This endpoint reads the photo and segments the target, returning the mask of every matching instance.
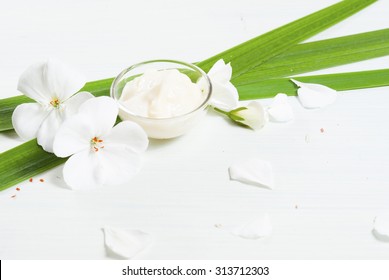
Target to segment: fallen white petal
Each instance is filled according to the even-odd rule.
[[[288,98],[286,94],[280,93],[279,92],[274,98],[272,105],[268,108],[268,112],[270,120],[274,122],[288,122],[294,119],[294,114],[292,108],[288,102]]]
[[[247,239],[257,239],[265,237],[271,235],[272,231],[272,225],[268,213],[265,213],[260,215],[255,219],[233,230],[231,233],[237,236]]]
[[[291,79],[292,82],[296,84],[299,88],[297,92],[298,93],[298,97],[302,105],[306,108],[321,108],[331,104],[335,102],[338,94],[336,90],[330,88],[320,84],[304,83]]]
[[[113,253],[118,256],[127,259],[131,259],[150,245],[152,240],[150,234],[144,232],[139,230],[124,230],[106,226],[103,229],[104,233],[105,245],[109,253]]]
[[[245,183],[261,187],[266,187],[272,189],[274,185],[274,177],[272,167],[270,163],[262,160],[256,159],[251,159],[244,161],[235,163],[231,165],[229,169],[230,177],[233,180],[239,181]]]
[[[379,240],[385,242],[389,242],[389,216],[376,216],[374,222],[374,226],[372,232],[375,237]]]

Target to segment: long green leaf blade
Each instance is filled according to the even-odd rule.
[[[345,0],[343,1],[287,24],[232,48],[203,61],[198,64],[204,71],[208,71],[216,61],[222,58],[227,62],[231,62],[234,77],[238,76],[274,57],[284,52],[292,47],[296,44],[303,41],[350,16],[376,1],[377,0]]]
[[[236,78],[232,82],[237,86],[243,84],[253,83],[267,79],[284,77],[313,71],[350,63],[378,57],[382,56],[389,55],[389,29],[385,29],[375,31],[319,41],[297,45],[288,51],[260,65]]]
[[[32,140],[0,154],[0,191],[10,187],[25,180],[50,169],[63,163],[66,159],[62,158],[58,158],[53,154],[45,152],[36,142],[36,140]]]
[[[333,74],[309,76],[293,77],[298,81],[310,83],[315,83],[325,85],[339,91],[378,87],[385,86],[389,86],[389,69],[380,69],[382,70],[377,70],[354,72]],[[274,97],[276,94],[281,92],[293,96],[297,94],[297,87],[294,83],[290,81],[290,78],[281,78],[277,79],[272,79],[238,86],[239,95],[241,100],[246,100],[268,98]]]

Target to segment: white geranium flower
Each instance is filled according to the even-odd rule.
[[[63,171],[64,181],[73,189],[89,189],[101,185],[121,184],[128,181],[140,168],[141,163],[140,158],[140,153],[146,150],[148,143],[148,139],[146,134],[140,126],[132,122],[126,121],[120,123],[114,127],[118,113],[118,108],[116,102],[112,99],[108,97],[99,97],[88,100],[81,105],[77,114],[66,120],[58,131],[54,141],[53,149],[56,156],[61,157],[66,157],[71,156],[65,164]]]
[[[74,70],[56,60],[49,60],[46,62],[38,63],[31,66],[21,75],[18,84],[18,90],[38,103],[25,103],[17,106],[13,113],[12,118],[13,126],[18,135],[22,138],[26,140],[37,138],[38,144],[42,146],[45,151],[52,152],[52,145],[56,132],[66,117],[76,112],[81,104],[86,100],[94,96],[87,92],[81,92],[75,95],[73,95],[84,86],[85,82],[84,77]]]
[[[253,101],[246,106],[237,108],[228,112],[215,107],[215,110],[227,116],[232,120],[237,123],[251,128],[255,130],[261,129],[268,121],[268,116],[267,112],[263,106],[259,102]]]
[[[234,85],[230,81],[232,74],[232,68],[229,62],[227,65],[221,58],[212,67],[207,74],[211,82],[212,86],[212,95],[209,103],[211,106],[219,108],[223,110],[230,110],[234,109],[238,106],[238,102],[239,98],[238,92]]]

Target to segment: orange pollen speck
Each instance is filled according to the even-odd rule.
[[[50,101],[50,105],[51,105],[56,108],[58,108],[60,104],[60,101],[56,98],[54,98],[54,99]]]
[[[92,148],[94,152],[98,152],[100,150],[98,149],[102,149],[105,147],[101,145],[103,141],[104,140],[97,138],[99,137],[95,137],[91,139],[91,148]]]

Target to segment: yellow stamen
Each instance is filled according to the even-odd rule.
[[[60,100],[59,102],[58,98],[55,98],[50,101],[50,105],[51,105],[56,108],[58,108],[60,104]]]
[[[102,149],[105,147],[100,144],[104,141],[103,140],[98,138],[99,137],[95,137],[91,139],[91,148],[95,151],[93,152],[97,152],[100,150],[98,149]]]

